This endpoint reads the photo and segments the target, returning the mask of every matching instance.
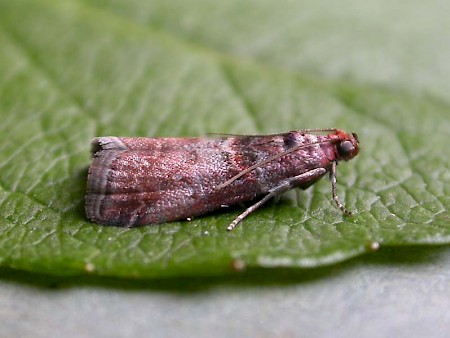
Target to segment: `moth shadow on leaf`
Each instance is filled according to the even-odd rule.
[[[91,222],[86,218],[85,205],[86,184],[88,173],[88,166],[84,166],[86,167],[81,168],[75,172],[72,184],[64,188],[66,189],[70,189],[70,193],[73,199],[73,202],[75,205],[73,212],[74,217],[79,221]]]

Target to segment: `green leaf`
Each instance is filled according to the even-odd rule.
[[[309,37],[299,38],[302,27],[309,27],[306,12],[293,27],[277,25],[296,17],[286,6],[228,3],[217,7],[206,2],[191,2],[91,1],[1,1],[0,6],[0,115],[0,265],[5,267],[55,275],[95,274],[138,278],[226,274],[242,267],[313,267],[339,262],[382,246],[450,243],[450,192],[449,155],[450,106],[442,88],[433,83],[427,95],[419,93],[426,86],[428,78],[410,79],[401,75],[406,66],[387,67],[388,63],[382,57],[373,67],[386,70],[380,74],[367,68],[358,69],[358,61],[368,59],[380,43],[368,46],[356,32],[355,45],[361,47],[361,55],[356,54],[356,60],[343,60],[349,45],[334,47],[339,41],[328,41],[331,46],[329,55],[320,29],[333,30],[346,18],[328,18],[324,15],[310,26]],[[239,207],[187,221],[130,229],[99,226],[87,221],[84,214],[84,197],[91,138],[103,135],[138,136],[197,136],[208,132],[260,134],[316,127],[336,127],[359,133],[362,153],[356,158],[339,166],[338,193],[356,216],[347,218],[332,204],[330,183],[324,179],[306,191],[291,191],[250,216],[231,233],[224,229],[240,211]],[[443,79],[450,71],[446,62],[435,65]],[[399,40],[407,43],[412,36],[399,32]],[[449,47],[441,46],[442,55],[450,55]],[[253,18],[250,8],[260,8]],[[330,65],[320,68],[328,56]],[[417,57],[412,62],[428,61]],[[300,47],[292,42],[300,38]],[[217,20],[222,15],[231,20]]]

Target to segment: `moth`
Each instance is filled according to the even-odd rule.
[[[216,137],[170,138],[115,137],[111,136],[95,138],[92,142],[93,156],[87,179],[86,212],[88,219],[100,224],[117,226],[132,227],[192,218],[228,206],[250,201],[257,201],[231,222],[227,229],[231,230],[247,216],[272,198],[294,188],[307,189],[329,172],[331,180],[332,196],[337,206],[343,213],[351,214],[339,200],[336,190],[336,168],[339,162],[350,160],[359,153],[358,135],[334,129],[309,129],[270,135],[232,135]]]

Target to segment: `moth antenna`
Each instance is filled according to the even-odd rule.
[[[335,133],[340,129],[334,128],[316,128],[312,129],[306,129],[298,130],[297,132],[303,133],[320,132],[335,132]]]

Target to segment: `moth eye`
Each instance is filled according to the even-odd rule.
[[[344,157],[351,155],[355,150],[355,148],[352,142],[348,140],[341,142],[338,147],[338,151],[341,156]]]

